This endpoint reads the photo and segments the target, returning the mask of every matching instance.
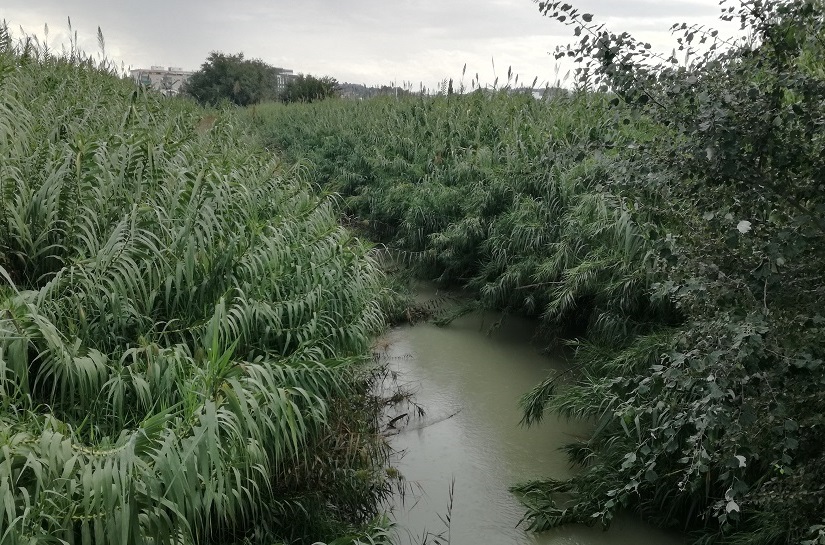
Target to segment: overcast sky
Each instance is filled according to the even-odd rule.
[[[460,78],[463,65],[467,64],[466,82],[478,72],[482,83],[491,83],[496,75],[504,81],[509,66],[523,81],[556,82],[571,66],[559,66],[549,52],[572,39],[571,29],[539,14],[537,4],[530,0],[187,0],[1,0],[0,19],[5,19],[17,37],[21,28],[42,37],[44,24],[48,24],[50,45],[68,42],[67,20],[69,16],[85,51],[97,51],[96,28],[102,27],[108,56],[132,68],[148,68],[151,64],[197,69],[211,51],[242,52],[249,58],[259,58],[273,65],[320,76],[328,74],[342,82],[377,84],[410,82],[417,89],[420,82],[429,87],[446,77]],[[675,22],[701,23],[718,27],[718,0],[567,0],[616,31],[627,31],[669,53],[674,43],[667,30]]]

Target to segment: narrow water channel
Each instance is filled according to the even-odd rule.
[[[569,476],[572,470],[559,447],[588,431],[583,426],[550,416],[539,427],[528,429],[519,426],[518,398],[553,370],[563,369],[564,364],[542,355],[531,341],[534,326],[527,320],[508,318],[502,327],[488,335],[488,329],[498,316],[478,313],[459,319],[443,329],[427,323],[391,329],[378,343],[399,383],[415,393],[414,402],[423,408],[425,415],[416,417],[413,406],[402,404],[396,414],[410,413],[410,418],[398,420],[399,433],[390,442],[398,453],[394,463],[408,481],[407,494],[394,508],[401,544],[421,544],[426,533],[448,535],[450,545],[522,545],[677,545],[685,543],[677,535],[661,532],[625,514],[605,533],[600,528],[570,527],[535,535],[517,526],[524,509],[508,490],[511,485],[532,478]],[[448,514],[449,490],[454,490],[449,529],[441,519]]]

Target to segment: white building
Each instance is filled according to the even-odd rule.
[[[137,84],[157,90],[167,96],[174,96],[179,94],[182,86],[194,72],[192,71],[186,71],[178,67],[152,66],[148,69],[135,69],[130,71],[132,77]]]
[[[293,70],[289,69],[279,68],[276,67],[276,94],[279,95],[284,91],[286,87],[289,82],[297,77]]]

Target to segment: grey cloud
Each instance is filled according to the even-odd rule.
[[[513,65],[516,70],[532,74],[552,74],[556,62],[546,52],[572,40],[571,29],[539,14],[537,4],[529,0],[352,0],[345,2],[326,0],[285,1],[281,0],[107,0],[38,0],[35,9],[30,0],[3,0],[0,17],[39,33],[44,22],[60,27],[69,15],[88,46],[95,48],[94,34],[99,25],[107,38],[107,50],[130,65],[165,64],[197,68],[212,50],[236,52],[301,71],[328,74],[340,79],[382,83],[394,78],[431,83],[460,70],[463,61],[480,65],[472,71],[488,71],[491,56]],[[584,12],[592,13],[613,30],[638,31],[646,40],[664,43],[668,40],[667,27],[677,21],[712,20],[719,13],[715,0],[569,0]]]

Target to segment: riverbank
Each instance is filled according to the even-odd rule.
[[[675,71],[666,63],[651,74],[651,65],[628,66],[645,77],[608,81],[616,73],[604,71],[605,89],[629,88],[617,94],[590,91],[590,86],[543,101],[511,90],[368,100],[258,106],[254,121],[266,145],[292,159],[313,163],[321,190],[340,193],[346,216],[366,226],[424,278],[471,293],[477,307],[536,317],[550,338],[572,344],[581,380],[569,385],[552,373],[534,385],[522,404],[524,420],[535,425],[557,413],[597,423],[589,440],[567,451],[583,468],[570,479],[540,478],[519,488],[532,528],[541,531],[572,523],[610,524],[618,513],[630,508],[663,527],[693,529],[699,542],[773,544],[775,540],[819,540],[825,496],[822,451],[818,446],[825,406],[819,391],[825,372],[822,330],[825,288],[820,280],[825,244],[818,173],[824,171],[822,66],[812,67],[811,40],[792,52],[780,38],[788,33],[772,24],[755,28],[763,40],[757,50],[734,47],[731,56]],[[810,36],[821,35],[821,18],[794,7],[781,16],[773,11],[781,3],[762,3],[778,26],[786,15]]]

